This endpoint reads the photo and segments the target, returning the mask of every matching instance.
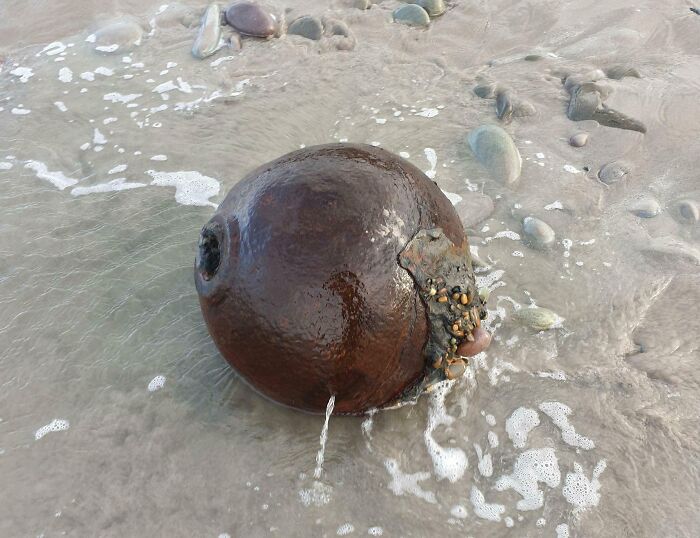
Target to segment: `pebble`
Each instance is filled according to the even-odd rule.
[[[531,62],[538,61],[544,59],[544,56],[540,54],[528,54],[530,55],[526,55],[523,59],[526,61],[533,61]]]
[[[469,132],[468,141],[471,149],[479,161],[483,165],[497,178],[507,184],[512,184],[521,176],[522,160],[519,152],[509,134],[497,125],[483,125]]]
[[[143,29],[139,24],[130,19],[125,18],[112,21],[100,29],[94,34],[93,48],[98,52],[111,54],[124,53],[129,51],[140,44],[143,36]]]
[[[499,85],[496,83],[481,83],[474,87],[474,92],[478,97],[486,99],[491,99],[495,98],[500,89]]]
[[[323,34],[323,26],[319,18],[312,16],[303,16],[293,21],[289,26],[287,32],[289,34],[301,36],[311,40],[320,40]]]
[[[430,18],[427,12],[423,8],[416,4],[404,4],[393,11],[393,18],[394,22],[408,26],[425,27],[429,26],[430,22]]]
[[[627,163],[623,161],[613,161],[606,164],[598,171],[598,178],[604,183],[609,185],[615,183],[624,178],[629,176],[631,172],[631,166]]]
[[[324,21],[325,31],[327,35],[335,36],[352,37],[352,33],[349,28],[347,24],[343,21],[336,19],[327,19]]]
[[[200,18],[193,9],[178,3],[170,3],[166,9],[156,15],[154,19],[155,26],[159,28],[170,28],[179,25],[187,27],[192,27],[198,24]]]
[[[446,372],[446,377],[449,379],[456,379],[461,377],[466,371],[466,363],[462,360],[457,360],[448,366]]]
[[[568,93],[572,93],[577,87],[585,83],[590,83],[605,79],[606,77],[605,73],[600,69],[596,69],[580,75],[571,75],[567,77],[564,83],[564,87]]]
[[[513,313],[513,318],[517,321],[529,327],[538,331],[548,330],[559,326],[562,320],[558,315],[549,309],[538,307],[531,307],[529,308],[522,308]]]
[[[195,58],[203,59],[212,55],[219,49],[221,40],[221,13],[218,4],[210,4],[207,8],[203,16],[200,29],[198,33],[192,48],[192,53]]]
[[[645,197],[633,202],[628,209],[632,214],[641,218],[652,218],[660,214],[661,210],[660,205],[656,199],[649,197]]]
[[[474,192],[469,192],[462,197],[464,198],[455,205],[455,209],[461,221],[464,228],[471,228],[475,227],[480,223],[487,219],[494,211],[494,203],[491,197],[482,193]]]
[[[371,0],[353,0],[352,4],[355,8],[363,10],[369,10],[372,4]]]
[[[550,247],[555,242],[555,233],[549,225],[540,219],[528,216],[523,219],[522,225],[522,229],[524,236],[524,242],[532,247],[542,249]]]
[[[511,92],[507,90],[498,91],[496,98],[496,109],[498,118],[507,123],[511,121],[513,116],[513,100]]]
[[[257,4],[250,2],[237,2],[228,7],[225,13],[225,19],[228,24],[237,30],[242,34],[257,37],[269,37],[275,34],[277,27],[276,19],[267,11]]]
[[[416,4],[423,8],[427,12],[430,17],[436,17],[442,15],[446,10],[445,5],[443,0],[409,0],[409,4]]]
[[[477,327],[473,329],[472,334],[474,341],[470,342],[466,340],[460,344],[457,350],[457,354],[461,356],[473,356],[486,349],[489,345],[491,341],[491,335],[488,331],[481,327]]]
[[[586,145],[588,141],[589,137],[588,133],[578,133],[571,136],[569,140],[569,144],[574,147],[582,147]]]
[[[627,77],[642,78],[639,72],[636,68],[625,65],[616,65],[608,68],[605,71],[606,76],[611,79],[618,80]]]
[[[683,222],[690,223],[697,223],[700,219],[700,210],[697,203],[693,200],[687,199],[677,201],[676,206],[677,214]]]

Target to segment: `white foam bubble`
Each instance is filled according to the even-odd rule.
[[[556,370],[551,372],[544,371],[536,372],[537,376],[543,378],[549,378],[560,381],[566,381],[566,373],[560,370]]]
[[[539,527],[544,527],[546,524],[546,519],[544,518],[539,518],[536,522],[536,526]]]
[[[116,51],[120,48],[118,44],[112,44],[110,45],[101,46],[97,46],[96,45],[95,50],[102,52],[111,53]]]
[[[157,375],[148,384],[147,388],[149,392],[154,392],[161,389],[165,386],[166,377],[162,375]]]
[[[103,145],[107,143],[107,139],[106,138],[99,130],[100,129],[95,128],[94,130],[93,137],[93,144],[98,145]]]
[[[63,101],[55,101],[54,104],[61,112],[66,112],[68,109]]]
[[[60,42],[52,42],[44,47],[36,56],[39,56],[44,53],[48,56],[53,56],[61,53],[66,50],[67,46]]]
[[[569,527],[567,524],[563,523],[557,526],[555,530],[557,535],[557,538],[569,538]]]
[[[491,448],[496,448],[499,446],[499,442],[498,435],[493,431],[489,431],[487,435],[488,441]]]
[[[561,431],[562,440],[569,445],[582,448],[586,450],[594,449],[595,445],[592,440],[578,434],[570,423],[567,416],[573,412],[569,407],[559,402],[542,402],[539,407],[541,411],[551,418],[554,423]]]
[[[506,527],[511,528],[514,526],[514,520],[510,517],[505,517],[504,520]]]
[[[218,194],[220,189],[220,185],[219,181],[195,171],[159,172],[152,170],[145,172],[153,178],[152,185],[161,186],[170,186],[176,188],[175,198],[178,203],[185,205],[209,206],[218,207],[214,203],[209,201],[209,198]]]
[[[11,108],[11,113],[15,115],[26,115],[31,113],[31,109],[24,108],[22,107],[16,107],[12,109]]]
[[[480,446],[475,443],[474,448],[477,455],[478,461],[478,469],[481,475],[485,477],[489,477],[492,476],[493,470],[492,459],[489,453],[484,454]]]
[[[375,527],[370,527],[368,530],[368,534],[371,536],[382,536],[383,534],[383,528],[379,526],[373,526]]]
[[[25,162],[25,168],[33,170],[38,178],[44,180],[48,181],[60,190],[62,190],[68,187],[76,184],[79,180],[65,176],[61,171],[49,171],[47,165],[38,161],[30,160]]]
[[[111,69],[106,67],[100,66],[94,70],[94,74],[99,74],[105,76],[112,76],[115,72]]]
[[[108,171],[109,176],[110,175],[123,172],[128,168],[128,164],[121,164],[114,167]]]
[[[567,502],[575,506],[575,512],[578,513],[587,509],[598,505],[600,498],[600,483],[598,479],[606,467],[606,460],[600,460],[594,469],[590,481],[585,475],[582,467],[579,463],[574,463],[574,473],[568,473],[565,479],[565,483],[562,489],[562,493]]]
[[[35,435],[35,440],[39,440],[47,434],[52,432],[56,432],[68,430],[70,425],[68,420],[62,419],[54,419],[48,424],[36,430]]]
[[[557,487],[562,479],[554,449],[549,448],[531,449],[520,454],[516,460],[512,474],[501,476],[494,487],[501,492],[512,488],[524,498],[516,503],[517,510],[534,510],[542,507],[544,500],[544,492],[538,488],[538,482],[542,482],[552,488]]]
[[[433,386],[430,396],[430,407],[427,426],[424,435],[427,450],[432,460],[435,473],[438,480],[447,479],[453,483],[462,478],[468,465],[467,455],[460,447],[441,447],[434,438],[433,433],[438,426],[443,425],[449,426],[455,419],[446,412],[445,399],[454,384],[454,381],[444,381]]]
[[[519,407],[514,411],[506,421],[505,429],[514,446],[521,449],[525,448],[530,431],[540,424],[539,414],[531,408]]]
[[[405,151],[402,151],[398,153],[402,158],[406,159],[410,158],[410,154],[409,153]]]
[[[501,520],[501,516],[505,511],[505,506],[500,504],[492,503],[487,503],[483,494],[476,486],[472,486],[470,498],[474,511],[475,515],[480,518],[496,522]]]
[[[95,75],[93,72],[87,71],[89,72],[84,72],[79,75],[81,79],[88,81],[94,81],[95,79]]]
[[[350,534],[354,532],[355,528],[351,523],[345,523],[338,527],[336,534],[339,536],[345,536]]]
[[[307,489],[303,489],[299,491],[299,495],[300,501],[304,506],[308,507],[313,505],[318,507],[323,506],[329,503],[331,499],[332,487],[319,481],[314,481],[311,488]]]
[[[125,103],[123,104],[129,103],[142,96],[142,94],[129,94],[125,95],[117,92],[111,92],[103,96],[103,100],[112,102],[113,103]]]
[[[76,197],[91,194],[100,193],[115,192],[143,187],[147,185],[143,183],[131,182],[126,182],[126,178],[118,178],[108,182],[85,187],[76,187],[71,190],[71,195]]]
[[[462,505],[456,505],[451,508],[450,513],[453,517],[460,519],[465,519],[468,515],[467,508]]]
[[[425,171],[426,176],[430,178],[430,179],[434,179],[436,174],[437,160],[437,156],[436,151],[432,148],[426,147],[428,148],[424,148],[424,153],[429,163],[431,168],[427,171]]]
[[[423,107],[419,112],[414,113],[415,116],[419,116],[423,117],[430,118],[437,116],[439,113],[438,109],[434,108],[427,108]]]
[[[402,496],[406,494],[411,494],[430,503],[436,503],[437,501],[433,492],[422,489],[418,482],[425,480],[431,477],[429,472],[419,472],[411,474],[406,474],[402,472],[397,461],[390,458],[385,461],[385,466],[391,477],[391,481],[388,486],[393,493],[398,496]]]
[[[73,79],[73,73],[71,69],[67,67],[63,67],[59,70],[58,75],[58,80],[64,83],[70,83]]]
[[[9,162],[0,162],[0,170],[8,170],[12,168],[13,168],[13,164]]]
[[[166,161],[168,156],[160,154],[159,155],[155,155],[150,158],[150,160],[155,161]]]
[[[189,94],[192,93],[192,87],[186,82],[182,78],[178,77],[176,80],[177,84],[172,80],[162,83],[154,88],[152,91],[155,93],[163,94],[171,91],[178,90],[181,92]]]
[[[108,117],[103,120],[103,125],[107,125],[114,122],[118,121],[118,118],[114,117]]]
[[[19,77],[20,83],[26,83],[34,74],[31,68],[25,67],[18,67],[10,71],[10,74],[15,75],[13,76]]]
[[[563,166],[563,170],[570,173],[575,174],[581,173],[582,172],[570,164],[566,164]]]

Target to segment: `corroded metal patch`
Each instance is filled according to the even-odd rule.
[[[426,374],[421,382],[402,395],[401,400],[413,400],[430,385],[443,380],[459,377],[466,371],[467,358],[457,355],[457,348],[465,341],[473,341],[472,332],[486,316],[486,311],[477,291],[468,244],[466,239],[460,248],[448,239],[440,228],[418,231],[399,255],[399,264],[410,273],[418,288],[422,300],[425,305],[430,327],[429,339],[425,346]]]

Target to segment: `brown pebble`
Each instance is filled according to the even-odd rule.
[[[461,304],[465,305],[469,302],[469,298],[467,294],[463,293],[464,294],[461,294],[460,300]]]
[[[443,288],[438,291],[438,294],[442,295],[446,295],[447,293],[447,288]]]
[[[466,362],[460,359],[455,361],[446,367],[445,374],[448,379],[456,379],[462,376],[466,371]]]
[[[268,37],[274,35],[277,28],[276,22],[270,13],[257,4],[250,2],[237,2],[228,7],[225,13],[225,18],[226,22],[237,30],[242,34],[258,37]]]
[[[440,368],[443,362],[443,357],[441,356],[437,356],[432,364],[433,368],[438,369]]]
[[[452,297],[455,301],[459,300],[460,296],[460,294],[458,293],[454,293],[452,296]]]
[[[454,325],[453,323],[452,330],[454,331],[458,331],[460,327],[459,326],[459,325],[455,323]]]
[[[459,346],[458,351],[459,355],[466,356],[472,356],[477,354],[486,349],[489,345],[491,341],[491,334],[483,328],[475,328],[471,334],[474,341],[464,342]]]
[[[448,302],[448,298],[445,296],[441,296],[437,299],[439,303],[444,303]]]

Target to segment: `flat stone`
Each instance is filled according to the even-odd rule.
[[[631,173],[631,165],[624,161],[613,161],[606,164],[598,171],[598,178],[604,183],[609,185],[616,183],[622,179],[628,177]]]
[[[430,18],[427,12],[423,8],[416,4],[404,4],[393,11],[393,18],[394,22],[408,26],[421,27],[427,27],[430,23]]]
[[[523,219],[522,228],[525,243],[533,248],[544,249],[553,245],[555,240],[555,231],[545,222],[536,218],[527,216]]]
[[[469,132],[468,142],[472,151],[480,163],[489,170],[492,175],[506,184],[513,184],[520,176],[522,164],[522,160],[519,152],[509,134],[497,125],[483,125]]]
[[[578,133],[571,136],[569,140],[569,144],[574,147],[582,147],[586,145],[589,138],[588,133]]]
[[[197,58],[203,59],[215,53],[221,47],[221,13],[218,4],[213,3],[208,6],[202,19],[201,26],[192,48],[192,54]]]
[[[593,119],[596,112],[602,104],[602,99],[597,87],[591,83],[585,83],[577,86],[572,92],[567,111],[567,117],[573,121],[580,121]]]
[[[228,7],[225,13],[225,18],[226,22],[242,34],[257,37],[269,37],[275,34],[277,27],[277,22],[274,16],[268,11],[259,5],[251,2],[237,2]]]
[[[320,40],[323,34],[323,26],[319,18],[311,16],[303,16],[293,21],[289,26],[287,30],[288,34],[301,36],[311,40]]]
[[[661,213],[661,207],[656,199],[650,197],[646,197],[637,200],[630,204],[629,208],[629,212],[641,218],[653,218]]]
[[[427,12],[430,17],[436,17],[442,15],[446,10],[446,8],[443,0],[409,0],[408,3],[412,4],[416,4],[423,8]]]
[[[100,29],[94,34],[93,48],[98,52],[110,54],[116,54],[128,52],[140,44],[143,36],[143,29],[138,23],[128,18],[114,20]]]

